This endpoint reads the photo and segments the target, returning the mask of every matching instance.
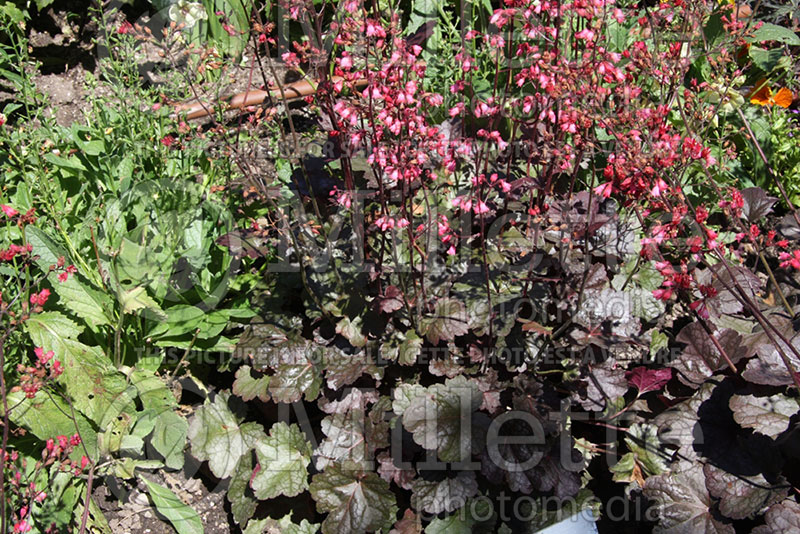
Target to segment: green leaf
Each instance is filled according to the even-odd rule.
[[[275,498],[280,495],[292,497],[308,489],[308,479],[307,466],[311,460],[312,448],[298,426],[294,424],[290,426],[283,422],[277,422],[271,428],[269,437],[258,441],[255,448],[260,468],[251,481],[251,486],[257,498],[262,500]]]
[[[669,452],[665,451],[658,437],[658,429],[657,425],[642,423],[636,423],[629,427],[625,441],[628,447],[642,466],[645,472],[648,476],[660,474],[667,470],[667,460],[671,455]]]
[[[253,470],[252,459],[252,454],[244,454],[239,460],[230,481],[227,494],[227,498],[231,505],[231,510],[235,522],[239,525],[243,525],[248,522],[255,512],[257,505],[257,501],[246,493],[249,485]]]
[[[277,521],[270,518],[250,521],[242,534],[270,534],[274,533],[289,534],[316,534],[319,529],[319,524],[313,524],[304,519],[298,524],[292,522],[290,513]]]
[[[189,425],[188,434],[191,445],[192,454],[199,460],[208,461],[211,471],[219,478],[227,478],[232,474],[240,457],[251,449],[263,435],[263,429],[261,425],[251,422],[241,424],[242,418],[234,414],[228,404],[231,399],[230,391],[222,391],[214,398],[213,402],[207,399],[203,406],[198,409]]]
[[[14,408],[9,410],[9,418],[14,424],[26,428],[38,438],[43,441],[59,435],[71,435],[79,432],[83,445],[91,458],[96,460],[98,456],[97,441],[97,434],[89,420],[81,412],[76,413],[77,428],[75,423],[68,415],[70,411],[69,405],[58,397],[53,395],[47,395],[44,391],[40,391],[31,399],[26,398],[22,391],[8,392],[8,405]],[[74,459],[78,459],[84,454],[83,447],[78,447],[73,454]],[[2,412],[2,405],[0,405],[0,412]]]
[[[55,292],[60,298],[60,302],[68,309],[87,322],[90,327],[95,330],[97,326],[112,324],[113,316],[110,311],[112,307],[111,302],[107,295],[90,288],[81,280],[85,280],[77,274],[72,275],[64,282],[59,281],[56,273],[49,273],[48,278]],[[44,272],[48,272],[51,265],[55,265],[61,256],[68,256],[57,244],[39,228],[30,225],[25,228],[26,239],[33,246],[34,254],[40,256],[35,262]]]
[[[479,532],[496,532],[493,526],[495,522],[495,514],[492,508],[491,501],[484,499],[471,501],[461,510],[449,516],[442,518],[435,517],[424,530],[425,534],[473,534]]]
[[[85,345],[74,339],[81,332],[76,324],[58,312],[44,312],[30,316],[25,325],[35,346],[54,351],[56,359],[62,362],[63,372],[58,379],[59,383],[63,384],[73,401],[74,406],[103,429],[121,412],[132,409],[132,402],[136,390],[127,384],[124,375],[116,370],[104,353],[97,347]]]
[[[156,451],[165,458],[164,462],[167,467],[171,469],[179,469],[183,467],[184,461],[184,451],[188,430],[188,423],[185,418],[172,411],[166,411],[158,415],[155,422],[151,442]]]
[[[783,51],[780,49],[767,50],[756,46],[750,46],[748,53],[755,66],[767,73],[771,72],[778,63],[783,55]]]
[[[737,423],[744,428],[750,428],[773,439],[788,429],[791,417],[798,413],[798,404],[796,400],[780,394],[767,397],[757,397],[753,395],[733,395],[729,402],[729,406]]]
[[[413,434],[414,441],[428,450],[436,450],[443,461],[460,461],[470,456],[473,443],[473,435],[470,420],[472,413],[479,409],[482,398],[482,393],[476,384],[462,376],[447,380],[444,384],[435,384],[425,389],[424,393],[414,397],[402,413],[403,426]]]
[[[397,509],[394,495],[389,489],[389,484],[375,473],[361,470],[356,464],[347,462],[331,464],[324,472],[314,475],[310,488],[311,495],[315,501],[318,512],[328,514],[322,525],[322,534],[349,534],[375,531],[381,529],[390,529],[395,520]]]
[[[171,490],[159,484],[150,481],[143,477],[140,477],[145,483],[156,510],[162,515],[167,518],[179,534],[203,534],[204,531],[201,519],[196,511],[186,504],[181,501]]]
[[[142,286],[138,286],[133,289],[121,291],[118,296],[121,305],[124,313],[130,314],[142,310],[149,310],[157,319],[164,320],[167,316],[157,303],[146,293],[146,289]]]
[[[752,37],[748,40],[751,42],[774,41],[780,42],[789,45],[800,45],[800,37],[793,31],[787,27],[769,23],[764,23],[759,29],[754,31]]]
[[[270,397],[268,391],[270,380],[270,375],[264,375],[257,377],[253,377],[251,367],[247,365],[243,365],[237,370],[232,388],[233,393],[242,398],[245,402],[249,402],[255,398],[259,398],[262,402],[267,402]]]

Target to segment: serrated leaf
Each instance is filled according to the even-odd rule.
[[[208,398],[196,412],[189,425],[188,435],[191,445],[191,453],[200,461],[208,461],[211,471],[219,478],[227,478],[232,474],[240,457],[251,449],[264,434],[262,426],[252,422],[241,424],[242,419],[233,413],[227,402],[231,401],[230,391],[221,391],[211,402]]]
[[[456,337],[466,334],[468,331],[469,320],[463,303],[457,299],[451,298],[441,298],[436,303],[432,316],[427,316],[423,318],[421,327],[425,335],[430,342],[437,345],[441,340],[452,340]]]
[[[489,532],[494,532],[495,514],[492,508],[491,500],[486,499],[471,501],[460,511],[443,518],[434,517],[425,529],[425,534],[471,534]]]
[[[765,518],[766,525],[760,526],[753,530],[751,534],[782,534],[800,531],[800,505],[794,499],[788,499],[782,502],[773,505],[766,511]]]
[[[77,430],[81,436],[88,453],[92,459],[98,459],[97,434],[91,422],[80,412],[76,413],[77,429],[76,424],[68,415],[70,411],[69,405],[57,396],[47,394],[41,390],[31,399],[27,398],[22,391],[8,392],[8,405],[14,408],[9,410],[9,418],[14,424],[27,429],[38,438],[43,441],[59,435],[73,435]],[[79,447],[73,454],[78,460],[83,453],[83,447]],[[0,414],[4,411],[0,403]]]
[[[85,345],[75,339],[81,330],[77,325],[58,312],[45,312],[31,315],[25,324],[32,341],[35,346],[54,351],[56,359],[62,363],[63,372],[57,380],[63,385],[72,398],[73,406],[104,429],[120,412],[133,409],[132,403],[136,390],[126,382],[124,375],[115,369],[108,357],[98,347]]]
[[[287,515],[277,521],[271,518],[266,518],[258,520],[253,520],[249,522],[246,529],[244,529],[243,534],[316,534],[319,529],[319,524],[313,524],[304,519],[298,524],[291,522],[291,515]]]
[[[312,449],[299,427],[295,424],[289,425],[283,422],[277,422],[271,427],[269,437],[259,440],[255,447],[260,469],[256,472],[251,481],[251,486],[257,498],[262,500],[274,498],[280,495],[294,496],[308,489],[308,479],[307,466],[311,460]]]
[[[676,341],[687,345],[680,356],[667,364],[678,371],[678,379],[683,383],[689,386],[696,387],[715,373],[729,366],[710,336],[699,322],[693,322],[683,328],[678,335]],[[749,350],[743,343],[742,337],[739,333],[729,329],[718,329],[712,333],[717,342],[731,361],[735,364],[748,355]]]
[[[233,393],[242,398],[245,402],[249,402],[255,398],[259,398],[262,402],[267,402],[270,397],[268,390],[270,380],[270,376],[266,375],[255,377],[251,376],[253,371],[249,365],[243,365],[237,370],[232,388]]]
[[[397,509],[394,495],[389,489],[388,483],[372,472],[365,472],[352,463],[334,463],[323,472],[315,475],[309,488],[318,512],[328,514],[322,524],[322,534],[350,534],[360,532],[370,532],[382,529],[389,529],[394,522]]]
[[[404,334],[401,334],[397,337],[393,337],[387,342],[381,344],[381,357],[386,360],[393,361],[397,361],[399,364],[408,366],[415,364],[421,350],[424,341],[412,329]]]
[[[269,383],[269,392],[275,402],[290,403],[298,401],[303,395],[308,402],[317,398],[322,383],[322,379],[313,361],[307,360],[300,363],[286,363],[278,365]]]
[[[112,324],[111,310],[111,301],[106,294],[90,288],[87,281],[77,274],[71,276],[64,282],[59,281],[56,273],[51,273],[48,278],[61,303],[68,309],[87,322],[93,329],[97,326]],[[57,263],[59,257],[66,256],[66,252],[56,245],[51,238],[40,229],[32,225],[28,225],[25,229],[26,238],[33,247],[35,255],[39,256],[35,263],[45,272],[49,272],[49,266]]]
[[[610,467],[612,474],[612,480],[618,482],[629,483],[634,482],[640,487],[644,487],[645,481],[640,464],[637,462],[636,457],[631,451],[622,456],[617,463]]]
[[[361,331],[363,324],[361,317],[357,317],[351,321],[349,317],[343,317],[337,324],[335,329],[336,333],[342,335],[353,347],[361,348],[365,346],[367,342],[367,338]]]
[[[648,476],[661,474],[667,470],[667,462],[671,455],[664,450],[661,442],[658,437],[658,428],[656,425],[644,423],[635,423],[628,428],[625,443],[641,465],[645,472]]]
[[[769,196],[764,190],[758,187],[750,187],[742,190],[741,192],[743,203],[742,214],[748,222],[754,223],[769,214],[772,210],[772,206],[777,202],[777,198]]]
[[[255,512],[257,505],[257,501],[246,493],[248,488],[253,471],[252,454],[244,454],[240,458],[235,468],[230,481],[227,493],[227,498],[231,506],[231,511],[235,522],[241,526],[248,522]]]
[[[788,429],[791,417],[798,413],[798,401],[779,394],[767,397],[757,397],[753,395],[733,395],[729,402],[729,406],[737,423],[743,427],[752,429],[770,437],[775,438]]]
[[[659,390],[668,383],[672,376],[672,370],[668,368],[650,369],[643,366],[639,366],[625,373],[629,384],[637,389],[640,395],[651,391],[655,391]]]
[[[443,512],[452,512],[465,506],[469,498],[478,494],[478,484],[473,471],[462,471],[453,477],[448,477],[438,481],[431,481],[420,478],[415,479],[412,484],[412,492],[411,502],[415,509],[435,514]]]
[[[203,534],[204,531],[201,519],[195,510],[183,502],[169,489],[159,484],[150,481],[143,477],[141,478],[147,486],[148,491],[157,511],[162,515],[167,518],[179,534]]]
[[[784,498],[788,491],[784,479],[782,488],[770,489],[772,485],[761,474],[747,477],[741,475],[729,473],[710,464],[706,464],[703,468],[706,486],[712,496],[719,499],[719,511],[726,517],[733,519],[743,519],[754,515],[763,508]]]
[[[462,376],[447,380],[444,384],[435,384],[425,389],[423,393],[413,398],[403,412],[403,425],[413,436],[415,442],[427,449],[438,451],[440,458],[444,461],[459,461],[469,457],[473,443],[471,418],[473,413],[479,409],[482,401],[482,393],[476,384]]]
[[[711,513],[711,498],[706,488],[702,470],[700,466],[650,477],[646,481],[644,491],[645,496],[656,503],[655,508],[660,524],[654,529],[654,533],[669,534],[735,534],[733,525],[721,523]]]

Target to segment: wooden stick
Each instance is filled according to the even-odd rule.
[[[251,90],[237,94],[223,102],[223,110],[241,109],[261,104],[270,97],[279,101],[282,100],[280,89],[276,88],[270,91],[260,90]],[[176,113],[186,113],[186,119],[190,120],[211,115],[215,112],[215,106],[211,103],[200,101],[176,104],[174,108]],[[305,80],[299,80],[283,86],[283,93],[287,101],[294,101],[316,93],[317,85]],[[364,87],[367,82],[364,78],[356,81],[356,87]],[[342,77],[335,76],[330,80],[334,83],[342,80]]]

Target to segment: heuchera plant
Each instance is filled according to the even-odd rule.
[[[631,506],[650,506],[647,518],[661,532],[734,532],[738,520],[760,521],[763,533],[799,516],[783,469],[797,454],[788,450],[799,382],[791,274],[777,269],[792,268],[798,215],[784,194],[782,209],[789,213],[777,226],[769,217],[777,200],[761,189],[728,187],[722,178],[744,148],[705,142],[726,128],[720,117],[747,122],[738,87],[765,73],[756,58],[732,56],[737,47],[761,48],[798,39],[717,2],[664,1],[640,6],[604,0],[509,0],[482,20],[465,11],[451,15],[445,3],[415,4],[410,20],[393,5],[282,3],[289,27],[298,22],[308,35],[277,55],[318,85],[312,103],[327,138],[321,164],[298,152],[298,131],[284,132],[283,186],[266,184],[241,165],[249,186],[280,216],[274,228],[252,225],[228,236],[225,242],[273,242],[289,259],[271,266],[277,277],[262,313],[241,338],[236,352],[250,359],[237,370],[232,394],[258,406],[292,404],[298,421],[275,423],[269,433],[232,405],[227,391],[204,404],[190,433],[192,452],[220,478],[230,477],[229,498],[237,524],[260,533],[277,521],[253,518],[259,500],[310,494],[316,513],[295,516],[297,532],[529,532],[586,506],[609,518],[602,481],[624,482]],[[272,57],[278,42],[261,34],[257,40]]]

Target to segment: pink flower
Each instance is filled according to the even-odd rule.
[[[605,198],[610,197],[613,189],[613,182],[608,182],[595,187],[595,192],[599,195]]]
[[[121,35],[127,34],[133,31],[134,29],[130,22],[126,21],[125,21],[117,28],[117,33]]]
[[[44,306],[48,299],[50,295],[50,290],[45,288],[41,290],[38,294],[32,294],[30,297],[30,302],[35,305]]]
[[[171,135],[165,135],[160,141],[161,144],[168,148],[172,146],[175,142],[175,138]]]
[[[23,533],[31,531],[32,527],[24,520],[23,520],[14,524],[13,531],[15,533]]]
[[[7,205],[3,204],[4,205],[0,205],[0,208],[7,217],[12,218],[10,217],[15,217],[19,212],[11,207]]]

